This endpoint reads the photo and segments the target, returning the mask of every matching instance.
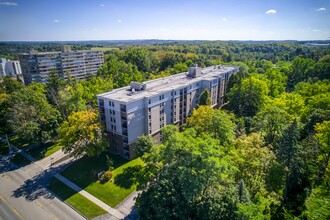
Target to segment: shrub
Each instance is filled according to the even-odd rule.
[[[107,171],[102,175],[101,180],[103,182],[109,182],[107,181],[111,180],[112,176],[112,171]]]

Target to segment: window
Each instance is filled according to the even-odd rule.
[[[151,99],[149,99],[149,104],[151,104]]]

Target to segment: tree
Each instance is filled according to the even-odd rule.
[[[151,136],[147,135],[142,135],[144,136],[141,136],[137,139],[135,151],[137,157],[140,157],[144,155],[144,153],[148,153],[152,147],[153,145],[154,147],[154,142]]]
[[[306,209],[302,215],[308,219],[326,220],[330,219],[330,208],[329,210],[330,202],[330,191],[329,186],[323,185],[312,190],[312,192],[308,198],[305,203]]]
[[[271,68],[273,69],[269,69],[265,72],[265,76],[267,77],[269,84],[268,84],[270,92],[269,93],[270,96],[273,97],[277,97],[282,93],[285,91],[287,78],[284,73],[283,73],[277,69]]]
[[[316,135],[315,133],[315,138],[319,144],[320,148],[319,157],[318,159],[321,165],[320,170],[320,175],[321,179],[323,178],[326,172],[327,167],[329,166],[330,156],[330,121],[323,121],[322,123],[318,123],[315,125]]]
[[[9,100],[11,108],[10,106],[7,113],[8,123],[12,130],[19,135],[28,140],[32,140],[35,142],[39,142],[42,144],[56,134],[56,130],[58,126],[59,118],[59,112],[48,103],[46,98],[44,89],[42,85],[38,83],[33,83],[28,86],[24,88],[19,91],[13,93]]]
[[[256,130],[261,133],[263,137],[264,137],[267,144],[272,144],[276,142],[282,135],[283,131],[292,119],[292,118],[288,113],[281,109],[275,106],[267,106],[256,115],[253,119],[253,123]]]
[[[198,109],[194,109],[193,113],[188,119],[187,123],[188,127],[192,127],[196,130],[199,135],[205,133],[216,139],[220,140],[222,144],[228,144],[232,143],[235,137],[235,131],[234,133],[235,125],[233,122],[234,117],[222,110],[214,109],[212,107],[201,105]]]
[[[305,193],[305,189],[308,185],[308,181],[305,179],[303,167],[305,162],[301,154],[301,148],[299,142],[300,134],[298,126],[298,122],[295,118],[294,121],[284,130],[283,135],[279,142],[276,146],[275,151],[278,160],[282,165],[285,172],[285,184],[283,194],[283,203],[284,207],[295,212],[295,214],[300,214],[301,210],[301,206],[303,205],[306,195]]]
[[[4,93],[9,94],[11,94],[15,92],[16,91],[18,91],[23,88],[23,84],[14,79],[10,77],[6,76],[7,77],[4,77],[2,82],[0,83],[0,87],[3,91],[4,89]]]
[[[259,111],[264,103],[269,92],[269,89],[266,82],[263,81],[252,75],[249,77],[242,80],[241,83],[234,85],[227,94],[227,98],[229,102],[228,108],[234,112],[237,116],[252,117]]]
[[[271,146],[266,146],[264,141],[260,135],[256,133],[253,133],[247,136],[242,136],[237,139],[235,143],[235,150],[230,151],[235,159],[234,161],[240,172],[237,173],[236,179],[240,181],[244,181],[244,185],[245,185],[250,195],[251,200],[253,201],[256,195],[266,196],[268,195],[266,183],[267,176],[269,172],[275,161],[275,156],[272,150]]]
[[[90,110],[85,111],[81,111],[72,113],[64,123],[60,126],[59,133],[59,142],[63,147],[63,151],[71,155],[76,157],[84,154],[85,153],[89,156],[93,156],[98,155],[105,150],[106,145],[102,138],[102,134],[100,126],[98,120],[98,115],[94,112]]]
[[[209,105],[207,106],[211,105],[211,102],[210,93],[208,89],[206,89],[200,94],[199,101],[199,105]]]
[[[46,94],[48,99],[51,104],[54,104],[58,102],[58,94],[59,92],[63,87],[65,83],[63,78],[57,73],[55,69],[53,69],[49,74],[47,79],[46,88]]]
[[[315,65],[313,60],[312,59],[308,59],[297,57],[292,61],[292,67],[291,71],[288,76],[288,85],[289,89],[292,89],[296,83],[303,81],[307,81],[311,76],[312,78],[312,73]]]
[[[150,153],[145,154],[144,160],[147,168],[152,166],[152,173],[144,189],[137,199],[136,206],[142,219],[148,219],[231,219],[235,218],[238,201],[237,188],[231,182],[234,170],[233,166],[230,163],[230,157],[226,156],[214,140],[208,136],[198,137],[193,129],[186,129],[183,133],[178,132],[176,126],[170,125],[163,128],[163,145],[152,147]]]
[[[117,88],[129,85],[130,81],[142,81],[143,77],[141,72],[138,70],[137,66],[131,63],[126,63],[122,60],[118,60],[114,55],[110,55],[106,60],[104,64],[98,71],[97,75],[103,78],[112,78],[113,82],[113,88]]]

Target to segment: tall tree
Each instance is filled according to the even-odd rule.
[[[150,152],[151,148],[154,146],[154,142],[151,136],[147,135],[142,135],[144,136],[141,136],[137,139],[135,151],[137,157],[141,157],[142,156],[146,153]]]
[[[207,106],[211,105],[211,100],[210,93],[208,89],[206,89],[200,94],[199,101],[199,105],[209,105]]]
[[[253,117],[260,109],[264,103],[267,96],[269,92],[269,89],[267,83],[263,81],[252,75],[249,77],[242,80],[240,84],[235,84],[230,90],[227,96],[229,103],[228,108],[241,118],[241,116],[248,117]]]
[[[43,86],[41,84],[33,83],[28,86],[17,92],[13,93],[10,99],[11,107],[9,108],[7,113],[8,123],[14,132],[18,134],[24,138],[29,140],[38,141],[42,143],[47,140],[52,136],[56,134],[56,129],[58,126],[59,116],[59,112],[50,105],[47,100]]]
[[[284,207],[295,212],[295,214],[300,214],[301,210],[301,206],[303,205],[305,197],[304,191],[308,183],[304,175],[304,160],[302,157],[300,143],[299,144],[300,133],[298,125],[298,121],[295,119],[285,130],[282,137],[279,142],[276,146],[275,150],[278,161],[282,164],[283,168],[285,171],[285,184],[283,194],[283,203]]]
[[[235,125],[233,122],[234,118],[233,115],[231,115],[222,110],[214,109],[209,106],[202,106],[194,110],[192,114],[188,119],[187,123],[188,127],[192,127],[200,134],[206,133],[212,137],[219,140],[223,144],[228,144],[232,143],[235,137],[235,131],[234,133]]]
[[[3,91],[3,93],[10,94],[14,93],[14,92],[18,91],[23,88],[23,84],[12,78],[5,76],[0,84],[0,89],[4,90]]]
[[[58,102],[58,94],[59,92],[63,87],[65,83],[63,77],[59,75],[55,69],[53,69],[49,74],[47,79],[46,88],[46,94],[48,99],[51,104],[54,104]]]
[[[141,218],[148,219],[220,219],[235,219],[238,199],[237,192],[232,190],[236,188],[230,181],[233,174],[233,166],[230,166],[230,158],[223,153],[219,148],[216,141],[205,135],[203,138],[196,136],[196,132],[192,129],[186,129],[183,133],[177,132],[176,126],[168,126],[163,129],[164,139],[163,144],[152,148],[149,154],[144,157],[147,167],[154,167],[153,172],[142,193],[138,196],[136,204]]]
[[[71,155],[76,157],[84,154],[85,153],[89,156],[93,156],[98,155],[106,149],[106,145],[102,138],[102,134],[98,119],[98,115],[93,111],[81,111],[72,113],[64,123],[60,126],[59,133],[59,142],[63,147],[63,151],[69,153]]]

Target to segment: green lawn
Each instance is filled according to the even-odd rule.
[[[95,204],[84,197],[67,186],[58,180],[54,178],[49,187],[48,188],[52,191],[64,201],[70,205],[75,209],[81,213],[83,215],[89,219],[95,218],[96,217],[100,215],[106,214],[107,212]]]
[[[103,155],[98,158],[94,157],[92,158],[84,157],[66,169],[62,174],[64,176],[69,179],[76,184],[112,207],[115,207],[134,191],[136,188],[135,180],[134,176],[142,169],[143,163],[141,159],[137,159],[130,161],[128,161],[118,156],[110,155],[110,156],[114,161],[114,167],[112,181],[105,183],[101,183],[97,178],[97,173],[103,170],[107,170],[106,163],[106,157],[107,156]]]
[[[52,154],[58,150],[62,148],[62,146],[57,144],[55,144],[51,142],[47,143],[42,147],[35,148],[28,151],[26,152],[29,154],[33,157],[39,160]]]
[[[23,156],[21,154],[17,153],[11,160],[13,163],[19,166],[23,166],[27,165],[31,163],[32,162]]]

